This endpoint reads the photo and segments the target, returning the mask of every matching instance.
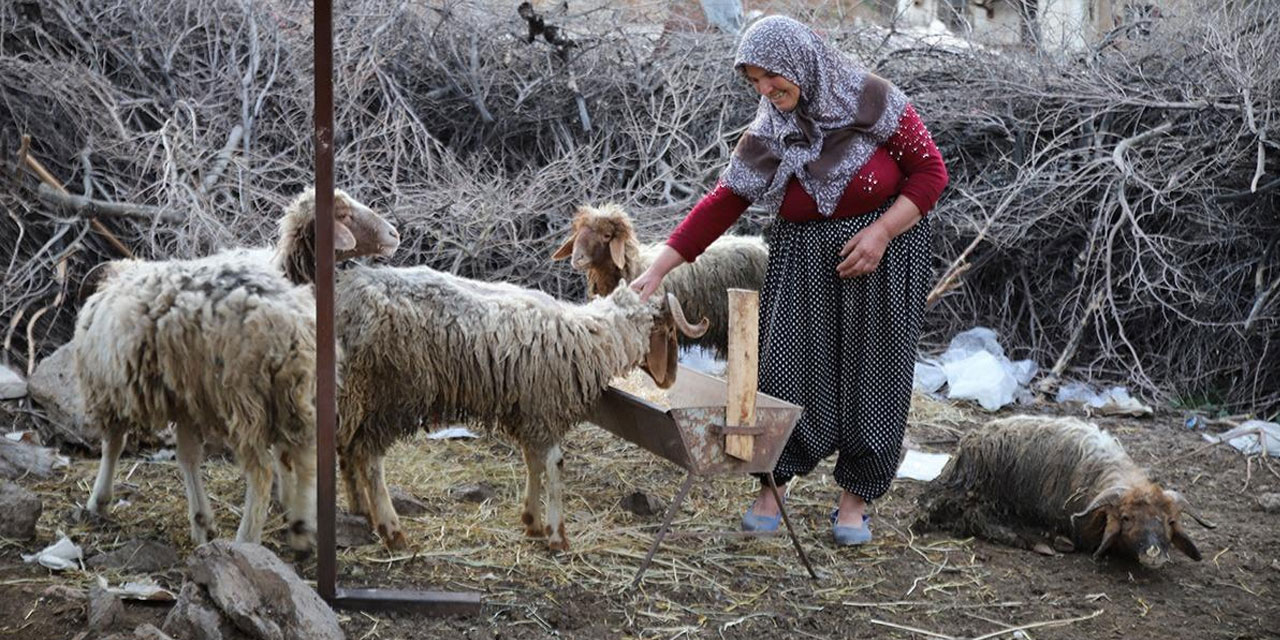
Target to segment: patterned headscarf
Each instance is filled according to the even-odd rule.
[[[784,77],[801,88],[798,106],[789,112],[779,111],[766,97],[761,96],[756,117],[741,138],[720,181],[734,192],[774,213],[779,207],[789,181],[794,176],[816,201],[821,215],[830,217],[853,175],[867,162],[876,149],[894,133],[907,103],[906,95],[888,81],[869,72],[822,39],[812,29],[788,17],[770,16],[757,21],[743,34],[734,68],[753,65]]]

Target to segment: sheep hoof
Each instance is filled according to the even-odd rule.
[[[1054,537],[1052,543],[1055,550],[1061,553],[1073,553],[1076,549],[1074,543],[1066,537],[1060,535]]]
[[[558,540],[549,540],[547,544],[550,550],[555,553],[560,553],[567,552],[570,546],[568,540],[564,539]]]
[[[408,549],[409,545],[406,537],[403,531],[397,530],[383,537],[385,545],[389,550],[396,551],[402,551]]]
[[[1044,542],[1037,542],[1033,545],[1032,550],[1039,554],[1047,556],[1055,556],[1059,555],[1054,549]]]

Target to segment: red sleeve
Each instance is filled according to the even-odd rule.
[[[750,201],[738,195],[722,184],[718,184],[716,188],[701,199],[668,238],[667,245],[672,247],[688,262],[693,262],[707,247],[724,233],[741,215],[750,206]]]
[[[917,205],[923,215],[933,208],[950,178],[941,155],[927,129],[912,105],[908,104],[900,120],[898,128],[886,142],[884,146],[902,170],[904,177],[900,193]]]

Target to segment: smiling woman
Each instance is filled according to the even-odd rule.
[[[823,459],[839,451],[834,477],[843,490],[833,520],[833,535],[839,544],[861,544],[871,539],[864,512],[867,502],[883,495],[894,477],[906,421],[920,321],[930,277],[930,226],[923,214],[933,207],[947,182],[947,173],[937,149],[906,96],[890,82],[867,71],[800,22],[775,15],[758,21],[744,33],[734,65],[760,97],[755,117],[739,141],[716,188],[695,206],[648,268],[632,284],[646,296],[657,290],[668,271],[694,260],[753,203],[776,216],[769,238],[769,261],[761,298],[759,390],[806,408],[773,473],[780,482],[811,471]],[[746,530],[778,528],[781,509],[765,487],[741,522]]]

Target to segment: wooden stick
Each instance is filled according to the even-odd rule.
[[[728,289],[729,313],[728,362],[726,413],[726,427],[749,427],[755,425],[755,402],[758,385],[758,338],[759,294],[755,291],[739,289]],[[726,453],[730,456],[744,460],[751,460],[754,452],[754,435],[727,434],[725,444]]]
[[[1102,614],[1104,610],[1100,609],[1088,615],[1070,619],[1062,620],[1052,620],[1011,627],[972,638],[971,640],[988,640],[1009,633],[1043,627],[1065,625],[1087,620],[1094,618]]]
[[[72,210],[82,217],[110,216],[123,217],[147,221],[157,219],[167,222],[180,222],[183,218],[173,211],[152,206],[113,202],[93,199],[56,190],[47,184],[41,184],[38,191],[41,200]]]
[[[64,186],[33,156],[29,154],[30,142],[30,136],[23,134],[19,154],[19,163],[26,166],[47,185],[59,192],[69,195]],[[111,244],[123,255],[129,258],[135,258],[134,253],[125,245],[108,229],[96,219],[90,219],[91,227]]]
[[[903,625],[872,619],[870,623],[907,631],[923,635],[946,640],[958,640],[955,636],[946,635]]]

